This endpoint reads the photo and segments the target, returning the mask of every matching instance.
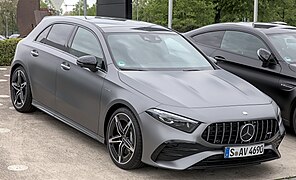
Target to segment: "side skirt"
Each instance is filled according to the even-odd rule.
[[[60,114],[49,109],[40,103],[36,102],[38,101],[33,100],[32,105],[44,112],[66,124],[79,131],[104,144],[104,138],[85,128],[79,124],[61,115]]]

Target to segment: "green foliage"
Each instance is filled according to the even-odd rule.
[[[173,25],[173,29],[183,32],[202,26],[212,23],[214,18],[215,13],[214,8],[214,4],[211,2],[203,0],[175,0],[174,2]],[[168,4],[168,0],[140,0],[138,8],[139,16],[139,20],[150,22],[162,25],[167,27]],[[138,19],[136,13],[137,13],[136,2],[133,5],[133,14],[134,19]],[[200,13],[205,12],[207,13]]]
[[[80,1],[76,3],[73,9],[70,13],[70,15],[75,16],[81,15],[82,17],[84,14],[84,2],[85,1],[81,0]],[[90,8],[88,4],[87,6],[87,16],[96,16],[96,4],[93,4],[92,8],[91,6]]]
[[[16,47],[18,43],[21,39],[6,39],[8,40],[0,41],[0,66],[8,66],[12,63],[11,62],[13,59]]]
[[[226,22],[253,21],[253,12],[254,0],[179,0],[174,0],[173,23],[173,29],[183,32],[199,27],[213,23]],[[296,26],[296,0],[259,0],[259,12],[258,21],[263,22],[283,21],[291,25]],[[137,13],[139,20],[146,21],[162,25],[167,27],[168,4],[168,0],[133,0],[133,18],[137,20]],[[138,3],[138,14],[137,11],[137,1]]]
[[[42,0],[40,2],[40,8],[48,8],[49,4],[49,2],[46,2]]]
[[[18,0],[0,0],[0,35],[6,35],[6,27],[8,31],[8,36],[17,32],[16,14],[17,4]]]

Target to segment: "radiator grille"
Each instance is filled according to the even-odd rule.
[[[272,138],[278,131],[279,130],[278,123],[277,121],[273,119],[268,119],[270,120],[258,120],[248,121],[232,122],[228,122],[214,123],[208,126],[204,131],[202,135],[202,138],[206,141],[213,144],[247,144],[257,142],[265,141]],[[250,141],[246,142],[242,141],[240,136],[241,128],[247,124],[252,124],[254,127],[255,132],[253,137]]]

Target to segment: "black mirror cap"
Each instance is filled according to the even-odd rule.
[[[257,52],[258,58],[263,62],[263,66],[266,67],[272,65],[276,65],[277,63],[277,62],[273,56],[271,52],[263,48],[260,48]]]
[[[77,63],[77,65],[81,66],[79,67],[87,68],[93,72],[97,72],[98,70],[98,66],[97,68],[98,62],[98,61],[96,57],[95,56],[87,55],[85,56],[81,56],[83,57],[78,58]]]

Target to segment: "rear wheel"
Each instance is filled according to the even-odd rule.
[[[134,169],[142,167],[143,163],[141,162],[142,150],[142,140],[140,128],[138,123],[133,113],[129,109],[125,108],[120,108],[114,112],[108,124],[106,138],[108,150],[112,160],[117,166],[123,169],[129,170],[130,169]]]
[[[296,109],[295,107],[293,115],[293,119],[291,121],[291,126],[295,134],[296,134]]]
[[[34,106],[32,106],[32,96],[30,87],[30,83],[27,75],[23,67],[20,66],[13,71],[10,81],[10,88],[11,98],[13,105],[17,111],[24,113],[34,111]]]

